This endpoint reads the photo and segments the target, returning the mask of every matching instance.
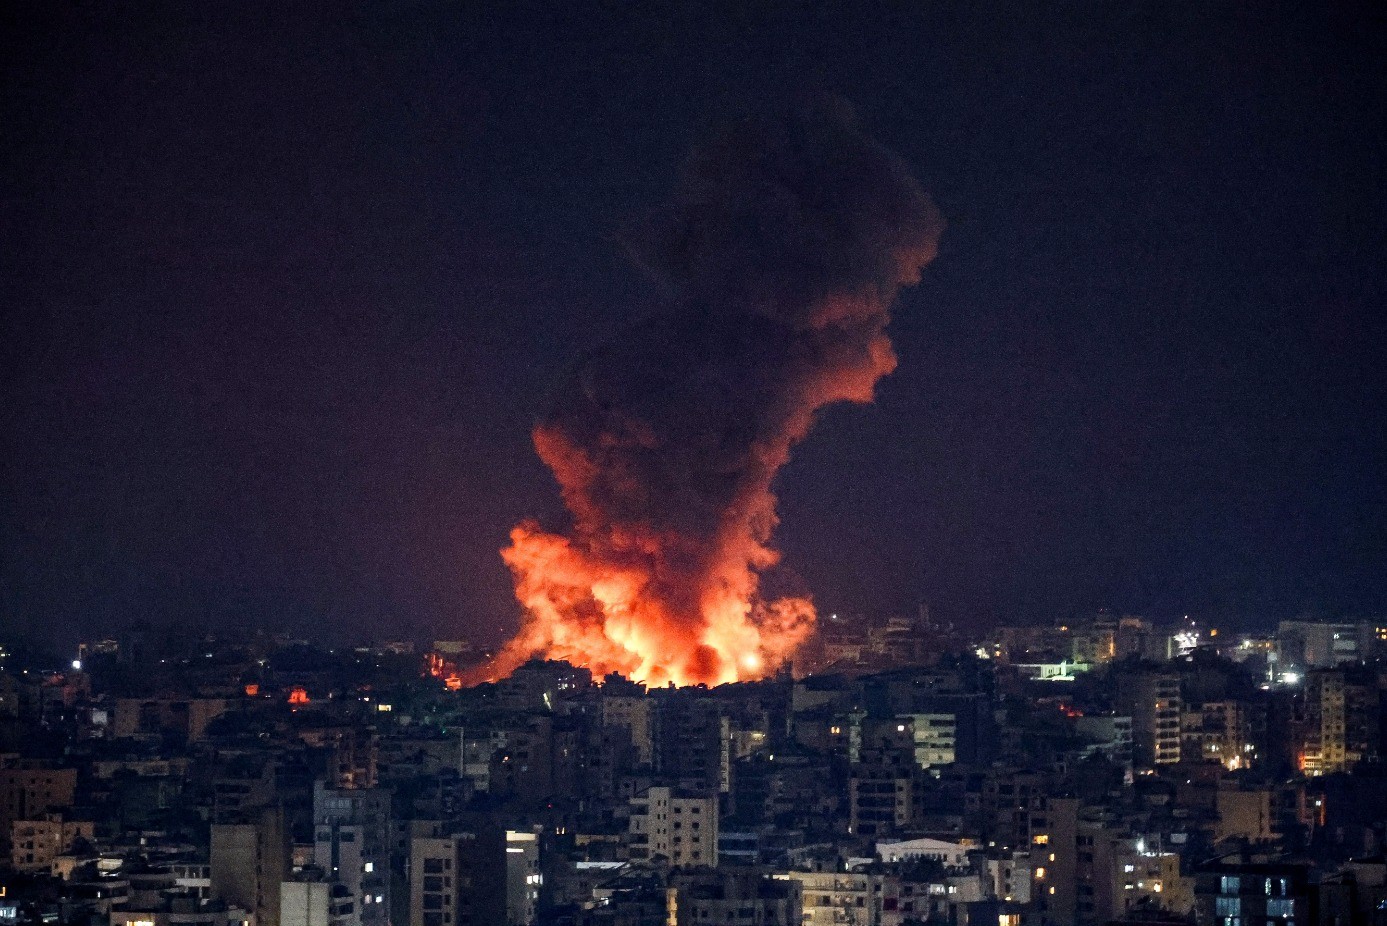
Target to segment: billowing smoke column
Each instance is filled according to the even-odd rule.
[[[693,157],[672,205],[637,246],[642,259],[679,293],[673,310],[627,331],[582,361],[533,435],[537,451],[556,476],[574,523],[566,534],[550,533],[531,521],[516,526],[503,553],[527,616],[519,633],[472,681],[501,677],[534,655],[567,660],[601,675],[614,671],[651,685],[719,683],[764,677],[788,659],[813,630],[816,612],[807,597],[766,600],[757,593],[760,575],[779,560],[769,543],[777,521],[772,480],[821,407],[833,402],[871,402],[876,382],[897,363],[885,329],[895,295],[933,258],[943,222],[900,159],[863,133],[845,106],[831,103],[785,119],[738,121]]]

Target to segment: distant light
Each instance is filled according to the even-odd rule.
[[[81,671],[82,667],[82,663],[80,659],[74,659],[71,664],[72,668],[77,671]]]
[[[378,703],[377,706],[377,712],[391,712],[393,709],[393,705],[384,703]]]

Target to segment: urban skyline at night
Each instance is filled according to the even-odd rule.
[[[6,9],[0,111],[0,926],[1387,926],[1387,119],[1387,16],[1365,3],[953,3],[712,2],[46,3]]]

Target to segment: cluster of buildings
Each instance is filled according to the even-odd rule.
[[[1382,763],[1387,626],[1287,621],[1265,638],[1101,614],[1048,628],[1003,628],[983,641],[919,620],[832,626],[814,653],[815,672],[714,688],[654,689],[559,663],[530,663],[500,683],[459,690],[451,667],[465,648],[451,643],[421,654],[401,642],[337,652],[271,636],[179,646],[94,641],[60,670],[0,659],[0,924],[71,923],[134,926],[895,926],[1040,926],[1180,922],[1237,926],[1387,925],[1387,766]]]

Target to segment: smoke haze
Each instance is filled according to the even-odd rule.
[[[833,402],[871,402],[876,382],[897,364],[886,330],[892,302],[934,256],[942,224],[938,211],[899,158],[863,132],[846,106],[831,102],[778,119],[746,118],[727,127],[691,158],[669,208],[654,220],[635,249],[640,260],[676,291],[670,311],[626,331],[582,360],[561,388],[553,409],[533,430],[534,446],[560,485],[573,525],[560,534],[528,521],[516,527],[503,554],[526,614],[520,633],[472,681],[503,676],[534,655],[567,660],[601,675],[615,671],[650,685],[720,683],[764,677],[788,660],[814,629],[815,611],[808,597],[762,598],[759,577],[780,558],[770,542],[777,523],[772,482],[796,443],[808,434],[817,410]]]

